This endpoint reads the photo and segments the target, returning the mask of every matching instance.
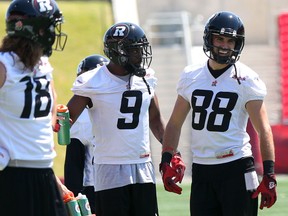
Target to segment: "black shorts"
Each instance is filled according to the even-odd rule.
[[[258,199],[253,199],[251,198],[253,191],[246,191],[246,186],[244,174],[255,170],[253,158],[248,157],[224,164],[214,165],[208,165],[192,164],[192,180],[190,202],[190,215],[197,216],[256,216],[258,209]]]
[[[0,173],[0,215],[19,216],[67,216],[67,212],[59,192],[55,176],[53,170],[50,168],[41,169],[31,168],[23,168],[7,167],[2,171]]]
[[[133,184],[122,187],[106,190],[96,192],[96,215],[99,216],[158,216],[158,210],[156,192],[156,188],[155,184],[151,183],[146,183],[144,184]]]

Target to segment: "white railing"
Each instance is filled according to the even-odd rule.
[[[180,46],[184,47],[185,51],[186,58],[187,64],[191,64],[191,54],[192,40],[190,22],[190,14],[184,10],[180,12],[163,12],[152,15],[150,19],[146,20],[145,28],[148,39],[150,40],[153,46]]]

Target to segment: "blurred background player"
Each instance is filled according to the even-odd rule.
[[[25,0],[14,0],[9,5],[6,15],[6,35],[3,39],[0,49],[0,127],[1,134],[0,139],[0,206],[1,214],[14,216],[18,215],[37,216],[65,216],[67,213],[59,190],[68,189],[55,177],[52,167],[56,153],[54,149],[53,132],[52,128],[56,122],[56,95],[54,87],[52,73],[53,69],[48,60],[54,50],[63,51],[68,36],[61,31],[61,25],[63,21],[63,16],[54,0],[39,1]]]
[[[93,179],[94,179],[92,160],[93,156],[93,145],[94,137],[92,133],[92,126],[88,112],[88,109],[84,109],[83,111],[71,128],[70,131],[71,142],[66,148],[66,153],[64,169],[64,178],[65,184],[76,196],[80,193],[85,194],[89,201],[92,213],[95,213],[94,183]],[[101,55],[96,54],[88,56],[81,61],[78,66],[77,71],[77,76],[104,64],[106,64],[110,61],[108,59]]]

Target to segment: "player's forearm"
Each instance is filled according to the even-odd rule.
[[[178,143],[179,143],[181,129],[177,129],[177,128],[170,124],[168,124],[165,131],[164,135],[162,148],[162,152],[168,152],[172,154],[176,152],[178,147]]]
[[[53,97],[53,102],[54,100],[53,104],[52,113],[52,127],[54,128],[56,122],[57,116],[56,118],[57,112],[57,94],[54,86],[54,82],[52,81],[51,80],[51,85]]]
[[[266,132],[261,132],[259,135],[260,142],[260,146],[262,159],[263,161],[268,160],[276,161],[275,160],[275,151],[273,139],[273,135],[270,127],[269,127],[264,131]]]
[[[156,123],[150,122],[150,128],[153,134],[157,140],[161,143],[163,142],[163,138],[164,134],[165,126],[163,121],[159,121]]]

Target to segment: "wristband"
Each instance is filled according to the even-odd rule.
[[[274,163],[275,165],[274,161],[270,160],[265,160],[264,162],[263,160],[263,165],[264,175],[274,174]]]
[[[161,165],[162,163],[166,163],[170,164],[172,158],[172,154],[168,152],[164,152],[162,155],[161,161]]]

